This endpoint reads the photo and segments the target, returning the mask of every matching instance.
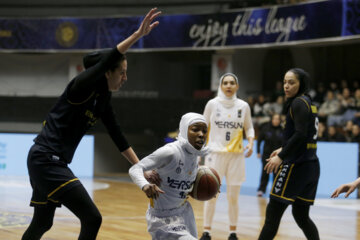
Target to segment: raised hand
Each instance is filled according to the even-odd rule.
[[[149,34],[152,30],[154,28],[159,25],[159,21],[156,21],[152,23],[153,20],[161,14],[161,11],[157,11],[157,8],[152,8],[147,14],[143,20],[137,32],[140,36],[144,36]]]

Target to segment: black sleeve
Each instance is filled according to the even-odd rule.
[[[121,130],[120,126],[116,119],[115,114],[113,111],[112,107],[109,103],[104,113],[101,118],[110,136],[120,151],[121,152],[127,150],[130,146],[127,141]]]
[[[291,153],[297,152],[306,140],[307,133],[308,129],[308,119],[310,111],[309,107],[308,106],[304,101],[299,98],[295,98],[297,99],[294,99],[291,105],[291,109],[288,110],[293,112],[292,113],[294,122],[295,129],[294,133],[283,147],[281,152],[277,155],[283,160],[287,158]]]
[[[264,140],[265,133],[264,135],[265,130],[265,126],[264,128],[260,130],[259,136],[257,140],[257,153],[260,153],[261,142]]]
[[[109,70],[109,66],[111,66],[113,62],[118,60],[122,54],[115,48],[114,48],[103,56],[99,62],[93,66],[87,69],[74,78],[69,89],[67,97],[70,102],[77,103],[83,102],[85,100],[92,94],[96,87],[99,81],[105,81],[105,73]]]

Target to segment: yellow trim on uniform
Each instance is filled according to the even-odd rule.
[[[71,102],[68,98],[67,100],[70,104],[75,105],[79,105],[84,103],[88,101],[95,93],[95,91],[93,91],[87,99],[82,102],[78,103],[75,103]]]
[[[43,126],[45,126],[47,121],[45,119],[43,122]]]
[[[289,173],[286,180],[284,187],[282,192],[281,197],[283,197],[285,190],[287,186],[288,181],[291,175],[292,170],[294,166],[294,164],[292,164],[290,168]]]
[[[80,180],[77,178],[73,178],[75,179],[72,179],[66,182],[58,187],[52,192],[50,194],[49,193],[47,197],[49,198],[54,194],[60,189],[72,182]]]
[[[150,205],[153,209],[154,207],[154,202],[153,198],[150,198]]]
[[[316,149],[317,148],[317,144],[315,143],[307,143],[307,149]]]
[[[287,198],[283,196],[275,195],[277,194],[269,193],[272,195],[280,198],[283,199],[294,202],[296,200],[289,198]]]
[[[317,112],[317,107],[313,105],[311,105],[311,107],[312,113],[316,114],[318,111]]]
[[[289,110],[291,118],[294,119],[292,112],[292,108],[290,106],[290,112]]]
[[[31,203],[37,204],[41,204],[44,205],[48,203],[46,202],[41,202],[31,201]]]
[[[298,196],[297,197],[298,199],[308,202],[314,202],[314,200],[313,200],[302,198]]]
[[[206,138],[206,144],[207,146],[209,142],[210,128],[211,130],[211,125],[209,122],[208,126]]]
[[[244,151],[243,148],[243,128],[240,128],[236,136],[233,138],[231,140],[227,145],[226,148],[227,152],[238,153],[240,153]]]
[[[47,199],[55,203],[59,203],[59,201],[51,199],[52,198],[49,198]]]

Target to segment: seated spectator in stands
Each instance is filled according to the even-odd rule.
[[[347,121],[343,129],[344,135],[346,139],[347,142],[351,142],[352,128],[354,124],[353,125],[353,121],[349,120],[350,121]]]
[[[360,88],[359,88],[355,90],[354,97],[354,108],[356,111],[354,114],[354,120],[353,118],[354,123],[358,124],[359,126],[360,124]]]
[[[341,89],[344,90],[345,88],[349,88],[348,83],[345,79],[342,79],[340,82]]]
[[[275,114],[282,114],[283,110],[284,101],[284,97],[282,96],[278,96],[278,97],[274,103],[272,103],[272,107],[273,111],[272,115]]]
[[[351,138],[350,142],[356,142],[360,143],[360,129],[359,125],[355,124],[352,127],[352,131]]]
[[[268,115],[267,114],[264,107],[266,102],[265,97],[264,95],[260,94],[255,104],[254,105],[254,116],[253,114],[254,120],[254,124],[258,126],[260,126],[264,124],[265,123],[270,121],[270,116]]]
[[[334,126],[329,126],[328,129],[326,141],[331,142],[345,142],[346,140],[344,136],[344,135],[337,131],[336,127]]]
[[[313,103],[318,106],[319,106],[324,102],[326,94],[327,94],[326,91],[324,84],[320,82],[319,84],[318,82],[316,89],[315,93],[316,93],[313,99]]]
[[[337,83],[335,81],[331,81],[333,82],[330,82],[329,86],[329,90],[330,90],[334,93],[335,97],[338,93],[340,93]]]
[[[319,122],[318,130],[318,134],[317,141],[327,141],[327,131],[326,126],[324,122]]]
[[[349,120],[353,120],[356,112],[356,110],[354,110],[355,102],[354,98],[351,96],[349,88],[344,88],[342,94],[337,94],[339,101],[340,99],[340,104],[341,108],[340,109],[340,113],[336,115],[329,116],[327,122],[328,126],[332,126],[334,125],[338,126],[342,126]]]
[[[275,114],[277,114],[281,115],[282,113],[284,101],[283,102],[284,97],[279,95],[275,102],[266,102],[264,105],[263,109],[265,113],[266,116],[271,116]]]
[[[321,122],[322,121],[326,121],[329,115],[335,115],[339,113],[340,111],[340,102],[335,98],[334,93],[330,90],[328,90],[326,96],[325,100],[320,106],[318,116]]]
[[[280,96],[284,96],[283,86],[283,82],[281,81],[277,81],[275,86],[275,90],[272,95],[270,100],[271,102],[275,102],[278,97]]]
[[[360,88],[360,85],[358,80],[355,80],[351,81],[352,85],[351,87],[351,91],[355,92],[356,90]]]

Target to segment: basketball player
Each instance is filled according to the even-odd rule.
[[[287,101],[285,106],[286,116],[286,121],[283,136],[283,146],[272,153],[264,169],[269,173],[273,172],[277,173],[270,195],[270,200],[267,206],[266,213],[265,223],[258,239],[263,240],[273,239],[277,232],[283,214],[289,204],[292,204],[292,213],[296,222],[304,233],[307,239],[314,240],[319,239],[319,234],[317,228],[309,216],[310,206],[314,203],[320,172],[319,161],[316,154],[317,144],[317,133],[318,125],[317,110],[307,92],[309,89],[309,76],[304,70],[297,68],[288,70],[284,77],[284,90]]]
[[[191,205],[187,200],[187,195],[192,189],[192,185],[196,177],[198,168],[197,157],[206,153],[207,148],[203,148],[205,141],[207,130],[207,125],[203,115],[195,113],[186,113],[181,119],[179,129],[180,130],[177,141],[167,144],[145,158],[130,168],[129,173],[132,179],[150,199],[150,204],[146,216],[148,227],[148,231],[151,235],[152,239],[161,240],[197,240],[197,233],[194,215]],[[161,189],[156,185],[150,183],[143,177],[143,172],[152,169],[156,169],[162,180]]]
[[[250,107],[246,102],[237,98],[236,93],[239,87],[238,77],[231,73],[227,73],[220,78],[220,82],[218,90],[218,96],[207,103],[204,112],[204,116],[209,126],[208,141],[208,146],[211,152],[205,159],[205,165],[213,168],[218,172],[220,179],[226,177],[228,208],[230,224],[229,229],[230,231],[228,240],[237,240],[236,232],[238,216],[238,198],[240,191],[241,184],[245,181],[245,169],[244,150],[247,150],[245,157],[251,156],[253,149],[254,130],[252,124]],[[204,232],[200,240],[206,240],[211,239],[210,232],[217,198],[215,198],[204,203]],[[245,148],[243,145],[243,131],[244,129],[249,143]]]
[[[360,178],[359,178],[354,181],[349,183],[343,184],[337,188],[331,196],[332,198],[336,198],[340,195],[338,194],[345,193],[346,191],[345,198],[346,198],[360,186]]]
[[[34,214],[30,225],[23,235],[22,240],[33,240],[40,239],[43,234],[51,228],[56,208],[63,204],[79,218],[81,223],[81,231],[78,239],[85,240],[95,240],[102,221],[100,213],[78,178],[76,178],[68,166],[80,141],[85,133],[101,118],[114,142],[125,158],[134,165],[139,161],[135,153],[123,135],[110,105],[111,93],[118,90],[127,79],[127,62],[124,54],[130,47],[142,37],[150,33],[153,28],[157,26],[159,22],[151,22],[161,13],[152,8],[146,15],[137,31],[120,43],[113,49],[109,51],[102,51],[85,56],[84,61],[85,71],[81,73],[70,82],[63,93],[48,114],[43,124],[43,129],[35,139],[35,143],[30,149],[27,162],[33,194],[30,205],[34,207]]]

